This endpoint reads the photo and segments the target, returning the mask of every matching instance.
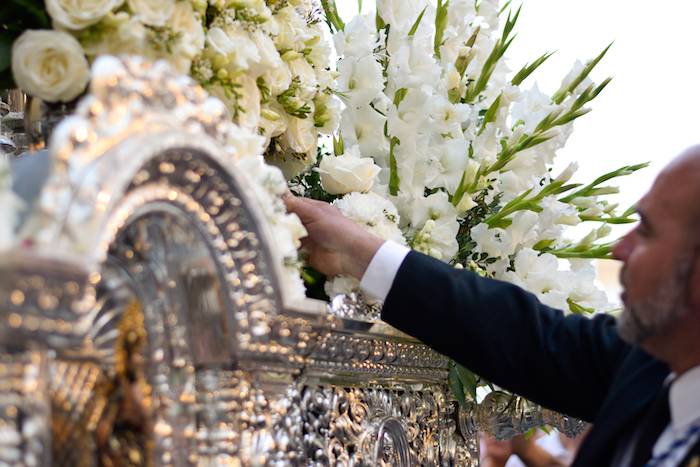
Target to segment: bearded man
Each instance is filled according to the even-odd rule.
[[[288,195],[285,200],[289,210],[298,214],[310,233],[303,243],[308,250],[310,264],[327,275],[349,274],[361,280],[361,287],[385,302],[381,318],[489,380],[550,408],[594,423],[574,462],[573,467],[700,466],[700,251],[700,145],[686,150],[661,172],[649,193],[637,204],[641,219],[637,227],[616,244],[612,253],[625,264],[621,273],[625,308],[619,321],[605,314],[591,318],[568,315],[539,303],[534,296],[511,284],[484,278],[370,235],[325,203]]]

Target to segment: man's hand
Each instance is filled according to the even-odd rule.
[[[377,237],[365,231],[355,223],[344,216],[335,208],[324,202],[295,196],[289,191],[283,198],[289,212],[297,213],[309,233],[308,237],[302,239],[302,244],[309,254],[309,265],[328,276],[347,274],[360,280],[372,258],[384,241]]]

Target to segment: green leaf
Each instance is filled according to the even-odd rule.
[[[378,31],[386,28],[387,26],[383,19],[380,16],[378,12],[376,13],[375,20],[377,32]]]
[[[457,206],[462,199],[464,194],[467,190],[468,186],[467,187],[465,182],[467,174],[467,169],[465,169],[461,178],[460,183],[457,189],[453,195],[451,201],[454,206]]]
[[[398,107],[399,105],[405,97],[409,89],[403,88],[397,90],[394,97],[393,104]]]
[[[628,166],[624,166],[601,176],[596,179],[591,183],[583,188],[563,198],[558,200],[567,204],[577,197],[583,197],[588,196],[588,193],[599,185],[613,178],[629,175],[640,169],[648,167],[649,162]]]
[[[465,394],[464,390],[457,371],[455,367],[455,364],[451,359],[449,363],[448,384],[453,394],[461,407],[466,408],[467,406]]]
[[[559,91],[552,96],[552,100],[557,104],[560,104],[565,99],[567,95],[571,94],[576,88],[590,73],[597,64],[605,55],[613,43],[611,43],[594,59],[587,63],[582,71],[567,88]]]
[[[398,195],[400,180],[398,173],[397,162],[394,153],[394,149],[396,145],[400,144],[398,138],[392,137],[390,143],[390,173],[389,190],[391,195],[394,196]]]
[[[320,0],[324,11],[324,15],[327,23],[333,33],[333,29],[337,31],[345,30],[344,29],[345,24],[339,16],[337,10],[336,3],[332,0]]]
[[[435,27],[436,29],[434,39],[434,48],[436,56],[440,59],[440,53],[439,49],[442,44],[444,32],[447,26],[448,22],[448,13],[447,9],[449,5],[449,0],[443,4],[442,0],[438,0],[436,12]]]
[[[542,240],[535,244],[532,248],[535,250],[542,251],[550,248],[552,245],[556,240],[557,239],[544,239],[546,240]]]
[[[531,74],[543,63],[550,57],[552,56],[554,52],[550,53],[546,53],[533,62],[531,65],[526,63],[526,64],[516,75],[511,81],[514,86],[518,86]]]
[[[472,397],[472,400],[477,401],[476,387],[477,389],[477,379],[475,374],[471,371],[456,362],[455,365],[458,375],[463,387],[463,391],[465,395],[468,394]]]
[[[415,33],[418,27],[427,8],[427,5],[420,14],[408,34],[408,36],[413,36]]]
[[[568,303],[570,309],[573,313],[580,314],[591,314],[596,311],[594,310],[596,309],[584,307],[576,303],[569,298],[567,298],[567,305]]]
[[[344,145],[342,135],[339,131],[337,140],[334,135],[333,138],[333,144],[334,154],[335,156],[339,156],[343,154],[344,152]]]
[[[497,112],[500,106],[500,102],[502,95],[500,93],[486,112],[483,120],[482,125],[478,133],[479,136],[482,133],[486,127],[487,123],[495,122],[496,120]]]

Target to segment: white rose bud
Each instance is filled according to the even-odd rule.
[[[372,158],[366,157],[365,158],[359,157],[359,146],[354,146],[351,150],[340,156],[336,156],[328,155],[323,158],[317,170],[321,175],[321,180],[324,188],[330,194],[344,194],[352,192],[366,192],[370,190],[381,169],[374,162]]]
[[[14,43],[12,49],[12,71],[15,82],[27,93],[48,102],[68,102],[74,99],[84,91],[90,78],[90,72],[88,62],[78,41],[71,35],[63,31],[45,30],[26,30]]]
[[[128,4],[135,14],[144,24],[152,26],[161,27],[166,25],[175,12],[176,4],[175,0],[128,0]]]
[[[58,29],[81,30],[97,23],[110,12],[123,4],[124,0],[45,0],[45,5],[48,13],[52,19],[54,27]]]

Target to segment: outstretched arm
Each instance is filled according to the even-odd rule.
[[[289,192],[283,198],[288,210],[298,215],[308,231],[309,236],[302,240],[302,244],[309,254],[309,265],[326,275],[331,276],[341,274],[347,274],[356,278],[361,279],[373,256],[385,241],[365,231],[352,221],[348,219],[335,208],[324,202],[295,196]]]

